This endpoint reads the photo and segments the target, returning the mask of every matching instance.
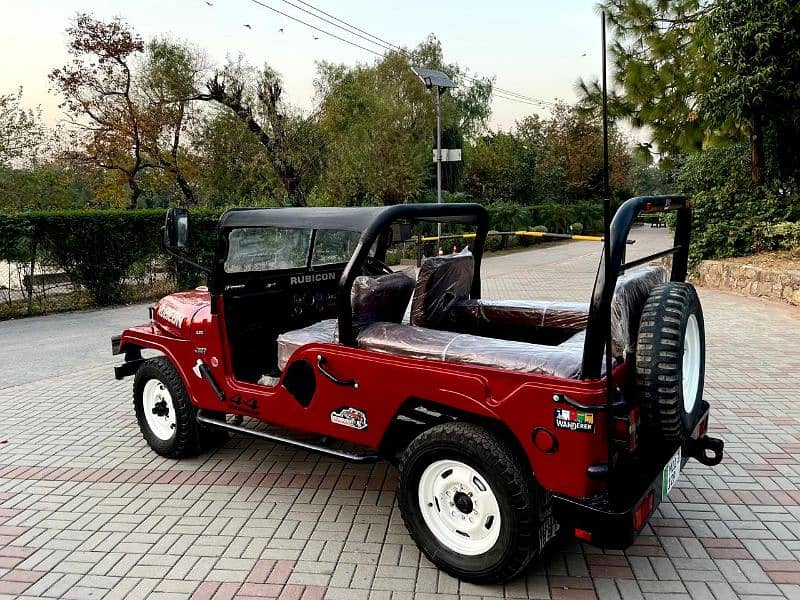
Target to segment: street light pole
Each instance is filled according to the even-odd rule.
[[[412,67],[412,69],[429,91],[435,92],[436,126],[436,154],[435,158],[437,174],[437,204],[442,204],[442,172],[441,123],[441,95],[448,89],[457,87],[450,77],[441,71],[418,67]],[[437,222],[437,244],[441,244],[442,227],[441,222]],[[439,253],[443,250],[438,247]],[[453,160],[460,160],[460,154],[459,158]]]
[[[441,97],[442,89],[440,86],[436,86],[436,108],[437,130],[437,204],[442,203],[442,170],[441,165],[442,161],[441,140]],[[437,243],[441,248],[441,222],[437,222]]]

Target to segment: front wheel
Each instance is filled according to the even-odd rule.
[[[543,538],[545,528],[553,535],[557,529],[552,515],[547,512],[546,494],[535,481],[527,464],[507,443],[478,425],[457,422],[436,426],[424,432],[411,442],[400,458],[399,504],[403,519],[412,537],[427,557],[440,568],[461,579],[481,583],[506,581],[522,571],[539,552],[549,537]]]
[[[182,379],[175,367],[166,356],[149,359],[137,370],[133,385],[134,407],[138,423],[143,436],[151,448],[160,455],[171,458],[182,458],[194,456],[200,452],[203,447],[222,442],[225,438],[224,432],[208,431],[196,421],[196,409],[190,400]]]

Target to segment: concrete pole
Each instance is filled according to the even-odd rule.
[[[441,168],[442,159],[441,152],[441,88],[436,85],[436,108],[437,130],[437,202],[439,205],[442,201],[442,186],[441,179],[442,175]],[[437,225],[437,238],[441,237],[441,221]],[[441,240],[439,239],[436,241],[441,251]]]

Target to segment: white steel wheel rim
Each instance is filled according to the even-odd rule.
[[[701,347],[699,327],[696,316],[692,313],[688,318],[685,331],[682,365],[682,384],[684,409],[687,414],[692,413],[696,403],[700,377]]]
[[[453,460],[440,460],[429,465],[421,475],[418,488],[419,505],[425,524],[439,542],[449,549],[463,555],[474,556],[486,553],[493,548],[499,538],[501,526],[500,508],[496,497],[486,478],[467,464]]]
[[[143,392],[143,410],[146,422],[149,428],[158,439],[166,441],[172,438],[175,432],[176,422],[174,404],[170,393],[164,383],[157,379],[151,379],[146,382]]]

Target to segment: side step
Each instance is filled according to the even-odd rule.
[[[303,434],[296,434],[286,429],[274,429],[267,431],[230,423],[209,417],[200,409],[197,414],[197,421],[207,425],[256,437],[302,449],[319,453],[352,462],[363,463],[370,463],[380,461],[380,456],[369,449],[337,440],[328,441],[323,438],[317,438],[321,441],[312,441]],[[301,440],[300,436],[306,438]]]

